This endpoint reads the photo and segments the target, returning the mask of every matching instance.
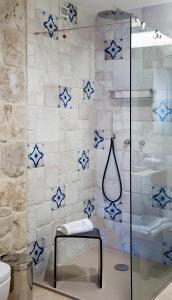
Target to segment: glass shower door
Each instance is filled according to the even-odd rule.
[[[172,39],[157,30],[150,28],[145,24],[136,19],[132,19],[131,50],[131,137],[132,141],[131,154],[131,181],[132,191],[131,195],[132,217],[132,272],[133,300],[148,300],[153,298],[172,278]]]

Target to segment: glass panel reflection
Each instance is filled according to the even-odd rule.
[[[172,39],[157,30],[148,27],[145,23],[141,22],[137,19],[132,19],[132,58],[131,62],[132,72],[131,84],[132,88],[131,107],[132,166],[132,243],[133,265],[133,300],[147,300],[152,298],[172,277],[172,211],[172,144],[172,43]]]

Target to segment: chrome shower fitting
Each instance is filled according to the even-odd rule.
[[[116,21],[122,21],[128,19],[130,19],[132,15],[130,13],[122,11],[119,9],[115,7],[113,10],[109,10],[103,11],[98,12],[98,16],[102,18]]]
[[[145,140],[141,140],[140,139],[139,144],[140,151],[142,151],[146,143]]]
[[[145,140],[140,140],[139,143],[140,148],[141,147],[145,146],[146,143]]]
[[[124,139],[124,144],[126,145],[130,145],[131,141],[130,143],[130,139],[126,139],[125,141]]]
[[[142,30],[144,30],[146,26],[146,23],[142,21],[141,24]]]

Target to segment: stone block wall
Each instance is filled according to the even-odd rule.
[[[0,2],[0,256],[4,255],[10,252],[25,251],[27,244],[27,215],[26,184],[27,180],[26,163],[26,145],[27,141],[26,128],[26,13],[25,0],[3,1]]]

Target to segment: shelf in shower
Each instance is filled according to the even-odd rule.
[[[131,94],[132,100],[132,101],[136,101],[137,105],[139,103],[141,105],[143,100],[144,105],[146,103],[152,103],[153,99],[153,94],[151,90],[133,90]],[[130,91],[128,90],[119,90],[115,91],[110,91],[111,97],[112,99],[117,100],[130,101]]]

